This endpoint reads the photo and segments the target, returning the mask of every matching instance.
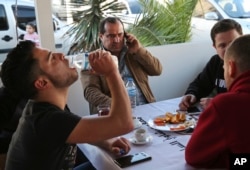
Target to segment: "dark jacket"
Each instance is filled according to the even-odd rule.
[[[196,96],[197,100],[200,100],[200,98],[205,97],[207,97],[214,89],[217,94],[222,93],[227,91],[225,83],[224,76],[223,62],[218,55],[213,55],[215,56],[212,56],[208,63],[206,65],[202,72],[196,77],[194,81],[190,83],[188,88],[185,94],[192,94]]]

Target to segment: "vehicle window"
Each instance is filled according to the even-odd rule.
[[[193,17],[204,18],[205,18],[205,15],[211,13],[216,13],[216,14],[218,18],[218,20],[222,19],[223,18],[219,11],[209,2],[205,0],[201,1],[198,1],[194,11],[193,13]]]
[[[9,29],[9,25],[8,25],[6,13],[4,8],[1,4],[0,6],[0,24],[1,22],[0,26],[0,30],[8,30]]]
[[[35,9],[33,7],[23,6],[17,6],[17,8],[13,5],[12,8],[13,11],[15,16],[16,16],[17,22],[18,27],[23,30],[27,29],[26,28],[26,24],[30,22],[33,22],[31,23],[35,24],[36,17],[35,16]],[[15,10],[17,9],[17,11]]]
[[[250,3],[250,0],[237,0],[239,1],[233,0],[219,0],[218,3],[219,5],[230,17],[235,18],[241,18],[250,17],[250,11],[249,7]]]
[[[222,10],[224,10],[226,14],[230,16],[231,17],[236,17],[240,14],[238,14],[238,10],[236,4],[232,1],[234,0],[225,0],[227,1],[223,0],[219,0],[221,1],[218,1],[218,3]]]
[[[243,0],[242,2],[242,6],[245,13],[246,18],[247,17],[250,17],[250,0]]]
[[[140,1],[131,0],[129,0],[127,1],[129,6],[131,10],[131,13],[134,14],[138,14],[142,13],[142,7],[140,3],[138,2]]]
[[[203,18],[205,13],[212,12],[216,12],[216,10],[210,2],[206,1],[198,1],[194,11],[193,14],[194,17],[198,17]]]

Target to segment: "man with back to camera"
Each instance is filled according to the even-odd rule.
[[[200,116],[196,127],[189,141],[185,150],[185,158],[187,163],[197,168],[222,168],[231,169],[229,160],[231,154],[244,154],[242,153],[250,154],[250,139],[248,134],[250,118],[249,110],[250,92],[250,34],[244,35],[235,39],[226,51],[224,58],[224,75],[226,84],[228,91],[215,97],[210,103],[208,107],[204,110]],[[247,169],[243,166],[237,166],[240,168]]]
[[[154,96],[150,88],[148,80],[148,76],[160,75],[162,71],[162,66],[160,62],[157,58],[153,56],[144,48],[142,46],[135,36],[131,34],[125,32],[124,27],[122,22],[119,18],[113,17],[109,17],[102,20],[100,24],[100,32],[99,36],[102,43],[102,48],[109,52],[118,58],[119,71],[125,84],[128,78],[132,77],[136,85],[137,91],[137,96],[136,101],[137,105],[155,102]],[[82,77],[81,79],[84,91],[84,95],[85,99],[89,102],[90,106],[90,114],[98,113],[96,107],[101,104],[111,104],[111,94],[106,81],[102,76],[91,75],[86,78],[86,71],[81,71]]]
[[[20,119],[17,129],[12,138],[7,155],[6,170],[27,169],[73,169],[76,155],[76,143],[88,143],[96,145],[106,149],[117,155],[123,150],[125,154],[129,152],[130,148],[129,141],[124,138],[112,138],[114,137],[125,134],[133,130],[133,123],[129,99],[125,87],[118,70],[111,57],[110,53],[102,50],[95,51],[89,54],[90,65],[95,72],[105,76],[113,97],[111,108],[109,116],[95,117],[97,118],[80,117],[65,109],[68,94],[69,86],[78,79],[78,74],[76,68],[70,68],[68,60],[64,58],[64,55],[60,53],[54,53],[47,49],[36,47],[34,43],[30,41],[21,42],[8,54],[6,59],[2,65],[1,74],[3,85],[11,91],[13,95],[21,96],[29,100]],[[94,169],[90,164],[84,169]],[[109,67],[101,67],[105,64],[109,64]]]
[[[212,57],[206,65],[202,72],[199,74],[193,82],[191,82],[182,99],[179,105],[180,110],[187,110],[195,103],[199,102],[203,109],[207,107],[209,103],[213,98],[208,96],[215,90],[215,95],[226,92],[226,87],[224,78],[223,73],[224,72],[223,67],[223,62],[225,50],[232,41],[243,34],[242,31],[241,25],[235,21],[231,19],[225,19],[217,22],[212,28],[210,33],[213,44],[213,47],[217,50],[217,54]]]

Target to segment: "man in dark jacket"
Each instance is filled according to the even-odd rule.
[[[241,25],[235,21],[231,19],[225,19],[216,23],[213,27],[210,34],[213,43],[213,47],[217,50],[217,54],[212,57],[206,65],[202,72],[197,76],[193,82],[191,82],[184,95],[179,105],[180,110],[188,110],[191,106],[197,102],[200,102],[202,109],[206,108],[209,103],[212,99],[209,95],[214,91],[215,95],[221,93],[226,92],[226,87],[223,72],[223,62],[225,50],[232,41],[243,34],[242,31]]]

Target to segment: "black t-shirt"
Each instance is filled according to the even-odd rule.
[[[77,146],[76,148],[76,144],[70,144],[66,143],[67,138],[71,132],[80,120],[81,118],[78,116],[73,114],[66,110],[62,110],[52,104],[29,101],[25,108],[21,118],[19,122],[18,127],[12,138],[12,139],[7,156],[6,170],[18,170],[16,169],[25,170],[64,170],[73,169],[75,161]]]

